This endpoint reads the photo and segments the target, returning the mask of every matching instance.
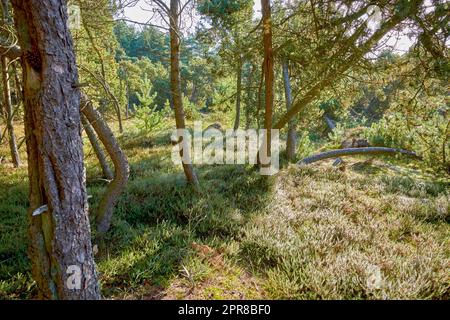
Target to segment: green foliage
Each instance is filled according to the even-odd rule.
[[[253,5],[253,1],[247,0],[200,0],[198,6],[198,11],[202,14],[207,15],[214,19],[220,19],[225,20],[231,16],[232,14],[236,13],[241,10],[251,7]]]
[[[169,40],[167,35],[152,26],[146,27],[139,31],[125,22],[121,21],[115,24],[114,32],[124,52],[125,56],[120,56],[117,58],[121,59],[129,57],[136,58],[140,58],[145,57],[154,63],[165,61],[165,57],[169,56]],[[166,61],[165,63],[166,67],[168,64]]]
[[[194,103],[192,103],[188,97],[183,94],[182,96],[182,100],[184,112],[185,113],[186,119],[193,120],[197,119],[199,116],[199,111],[197,107]]]
[[[100,81],[105,82],[115,96],[120,101],[125,101],[125,93],[121,87],[120,80],[117,76],[119,67],[115,57],[115,53],[119,48],[119,44],[116,39],[113,29],[115,24],[112,18],[114,14],[109,0],[73,0],[72,3],[80,7],[81,19],[81,28],[72,30],[72,34],[75,44],[75,51],[77,60],[80,83],[89,83],[89,86],[83,87],[83,91],[105,112],[114,110],[114,105],[113,100],[106,91]]]
[[[148,27],[138,30],[124,22],[118,22],[115,27],[114,32],[122,48],[117,52],[116,57],[120,64],[119,77],[127,89],[128,101],[130,105],[139,103],[137,95],[143,79],[143,75],[147,76],[153,83],[152,93],[156,93],[155,102],[159,108],[163,108],[167,100],[170,100],[169,63],[169,36],[152,27]],[[208,54],[209,48],[193,36],[187,36],[182,39],[180,51],[181,90],[189,99],[184,100],[190,117],[195,117],[195,111],[192,104],[199,106],[206,106],[212,94],[216,80],[215,68],[217,64],[217,58]]]
[[[320,102],[319,108],[325,113],[334,118],[335,118],[336,114],[339,110],[340,109],[342,109],[342,106],[338,99],[334,98],[333,98],[321,103]]]
[[[428,299],[445,299],[447,295],[445,276],[446,250],[442,246],[442,237],[448,228],[446,220],[449,216],[448,183],[442,188],[437,183],[416,178],[406,182],[404,177],[393,171],[383,173],[381,177],[369,173],[359,174],[349,170],[344,173],[327,165],[299,169],[294,167],[278,176],[278,192],[280,196],[268,210],[268,214],[254,218],[245,228],[245,234],[240,243],[240,255],[244,264],[249,265],[252,272],[262,273],[266,278],[264,285],[269,297],[276,299],[379,299],[402,299],[416,297]],[[377,288],[371,287],[369,281],[374,266],[380,270],[381,282]],[[432,241],[417,239],[417,235],[429,234],[432,229],[437,237]],[[397,255],[400,248],[409,248],[401,255]],[[410,286],[411,276],[415,279],[414,286]],[[394,187],[401,183],[402,189]],[[389,262],[389,269],[383,264]]]
[[[145,86],[144,82],[147,79],[151,81],[152,85],[151,90],[151,94],[155,94],[154,101],[159,108],[163,108],[166,102],[170,97],[170,87],[168,70],[164,66],[164,65],[158,62],[154,63],[146,57],[142,57],[134,60],[121,60],[120,63],[119,76],[127,91],[128,105],[138,104],[139,102],[137,95],[140,91],[142,86]]]
[[[339,148],[341,144],[345,138],[346,129],[345,126],[340,123],[337,123],[335,128],[328,134],[328,137],[330,140],[333,148]]]
[[[93,241],[100,250],[95,257],[100,275],[102,294],[108,298],[211,298],[228,297],[227,291],[259,298],[318,298],[327,299],[356,298],[403,298],[446,299],[446,245],[448,230],[448,181],[436,181],[414,176],[410,170],[403,174],[397,171],[383,172],[378,176],[335,170],[328,165],[284,171],[272,179],[262,176],[250,166],[200,166],[196,168],[202,183],[202,192],[194,193],[186,184],[181,167],[174,166],[171,160],[170,132],[163,132],[150,139],[132,135],[135,119],[125,120],[126,139],[120,142],[129,159],[131,175],[127,190],[120,198],[114,212],[112,228],[103,239],[94,235]],[[27,173],[25,166],[14,171],[6,166],[0,166],[0,203],[0,299],[36,298],[36,288],[31,278],[29,261],[26,256]],[[95,207],[106,187],[98,178],[101,173],[88,144],[86,145],[87,184],[91,207]],[[368,262],[382,266],[388,264],[390,268],[382,270],[386,285],[379,291],[367,289],[365,272]],[[202,255],[194,249],[194,243],[210,249],[211,255]],[[305,132],[299,145],[309,145]],[[409,286],[411,277],[418,279],[413,287]],[[1,154],[9,148],[4,144],[0,149]]]
[[[367,128],[364,133],[370,144],[374,146],[385,147],[404,148],[410,148],[413,141],[413,137],[404,130],[403,126],[398,126],[398,122],[395,118],[393,119],[384,118],[376,123],[372,123],[371,127]]]
[[[408,120],[402,113],[395,113],[385,117],[377,123],[373,123],[370,127],[365,130],[365,135],[371,145],[408,149],[416,152],[423,158],[425,166],[440,170],[448,170],[450,163],[448,156],[450,147],[448,141],[448,137],[444,132],[448,132],[449,122],[439,112],[435,112],[426,119],[422,121],[420,126],[414,126],[408,125]]]
[[[140,88],[141,93],[136,93],[139,102],[139,106],[134,105],[135,112],[135,116],[138,121],[138,128],[143,132],[147,134],[156,132],[164,128],[167,119],[170,114],[170,107],[168,103],[165,104],[163,108],[159,108],[157,104],[154,101],[156,96],[155,92],[152,96],[150,93],[152,89],[151,82],[146,78],[144,78],[141,89]]]
[[[96,257],[104,296],[108,298],[158,298],[176,291],[170,298],[224,298],[227,291],[245,293],[258,298],[315,299],[448,299],[449,183],[442,170],[450,171],[448,89],[449,63],[447,46],[448,5],[441,0],[433,1],[434,11],[411,13],[413,1],[386,1],[382,8],[386,19],[396,13],[409,14],[410,30],[418,44],[402,55],[386,50],[375,58],[369,53],[357,61],[348,60],[373,32],[363,28],[353,39],[348,37],[362,23],[323,1],[274,1],[272,14],[275,67],[274,120],[279,119],[286,111],[280,65],[281,59],[288,59],[294,102],[311,97],[294,119],[301,134],[298,140],[297,157],[305,157],[322,148],[338,148],[349,133],[358,134],[353,127],[371,125],[363,130],[371,145],[410,149],[424,158],[420,169],[395,159],[366,161],[349,156],[338,170],[325,161],[299,169],[294,166],[272,178],[263,177],[250,166],[195,166],[202,186],[198,193],[186,185],[182,167],[172,164],[169,125],[173,125],[173,112],[170,108],[170,49],[168,33],[153,27],[137,28],[115,19],[118,1],[102,0],[73,0],[81,9],[83,24],[81,30],[72,30],[81,83],[88,83],[82,90],[99,103],[106,119],[112,110],[112,99],[89,71],[103,79],[123,106],[133,106],[135,116],[124,121],[126,128],[119,141],[130,162],[130,182],[115,209],[112,228],[105,237],[92,236],[99,249]],[[231,126],[235,110],[237,66],[242,66],[242,116],[255,128],[264,116],[264,83],[261,77],[262,52],[260,19],[254,19],[251,0],[200,0],[196,7],[202,16],[195,28],[181,33],[180,64],[182,98],[186,118],[190,121],[201,118],[211,123],[219,122],[225,128]],[[0,152],[0,218],[0,299],[34,298],[37,294],[26,253],[27,245],[26,225],[28,202],[26,167],[12,169],[8,161],[8,144],[1,144]],[[98,178],[101,173],[90,146],[85,146],[90,207],[95,207],[106,187]],[[381,268],[383,285],[375,290],[367,286],[367,272],[373,264]],[[340,123],[326,136],[323,118],[324,112]],[[350,13],[363,8],[371,1],[341,3]],[[206,257],[193,248],[199,244],[210,249],[212,254]],[[425,172],[430,168],[440,170],[439,175]],[[353,66],[343,72],[341,67],[349,63]]]
[[[227,77],[222,79],[215,86],[211,101],[211,105],[209,109],[212,111],[223,113],[228,113],[233,109],[234,103],[235,85],[232,77]]]
[[[298,143],[297,150],[297,154],[299,158],[303,158],[308,156],[312,154],[314,152],[315,148],[314,144],[312,143],[310,139],[309,134],[307,131],[303,131],[299,137],[297,143]]]

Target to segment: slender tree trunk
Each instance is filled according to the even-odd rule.
[[[236,91],[236,110],[234,125],[234,131],[238,130],[239,128],[240,120],[241,106],[241,102],[242,82],[242,68],[243,64],[241,58],[239,58],[239,60],[236,72],[237,72],[236,79]]]
[[[180,59],[179,18],[179,11],[180,5],[179,0],[170,0],[170,7],[169,17],[170,21],[170,46],[171,50],[170,59],[171,64],[170,67],[170,79],[172,100],[173,104],[177,129],[185,129],[185,116],[183,108],[181,90],[180,67],[179,59]],[[188,183],[192,184],[195,188],[199,188],[199,182],[190,159],[189,148],[182,148],[183,141],[179,141],[180,151],[180,156],[188,161],[183,161],[183,167]],[[181,137],[179,138],[183,139],[186,137]]]
[[[127,119],[129,117],[130,107],[130,92],[128,80],[126,80],[126,115],[125,115]]]
[[[286,146],[286,152],[288,161],[290,162],[294,161],[297,145],[297,134],[294,120],[291,120],[288,125],[288,130]],[[282,64],[285,95],[287,112],[291,108],[292,102],[292,93],[290,80],[289,75],[289,66],[288,61],[289,60],[285,59]]]
[[[2,21],[4,24],[7,17],[7,4],[6,0],[1,0],[0,2],[2,13]],[[6,120],[7,117],[5,108],[4,104],[4,102],[0,108],[0,117]],[[3,130],[0,130],[0,143],[2,143],[3,139]],[[5,122],[5,127],[6,127],[4,132],[6,133],[7,129],[6,123]]]
[[[66,0],[12,0],[16,28],[20,45],[22,49],[22,61],[24,93],[25,127],[28,157],[30,211],[28,212],[30,245],[29,253],[32,264],[32,273],[37,285],[40,298],[65,299],[100,299],[100,294],[92,251],[82,147],[80,112],[80,92],[76,85],[78,77],[72,41],[67,25],[67,13]]]
[[[261,0],[263,28],[264,61],[265,87],[265,108],[264,129],[266,129],[266,138],[263,143],[263,151],[265,148],[265,154],[269,159],[271,156],[271,134],[272,124],[273,102],[273,91],[274,79],[272,39],[272,29],[270,0]],[[263,164],[263,167],[270,167],[270,163],[268,164]]]
[[[5,113],[5,117],[9,143],[11,156],[14,167],[19,167],[21,163],[19,153],[18,151],[16,138],[14,130],[13,119],[13,111],[11,97],[11,90],[9,77],[8,66],[8,59],[4,56],[2,56],[1,59],[2,76],[3,84],[3,92]]]
[[[19,76],[18,69],[18,64],[20,64],[20,62],[18,62],[13,65],[13,69],[15,84],[17,95],[17,105],[18,105],[23,102],[23,90],[21,81]]]
[[[261,127],[260,118],[260,112],[262,108],[262,95],[264,82],[265,74],[265,62],[263,61],[261,68],[261,75],[258,88],[258,94],[256,114],[257,123],[257,127],[258,131]]]
[[[8,132],[8,137],[11,156],[12,161],[15,168],[19,167],[21,163],[17,145],[13,122],[13,110],[11,96],[10,75],[8,71],[8,67],[9,59],[5,56],[1,56],[2,81],[3,87],[4,115],[6,123],[6,127]],[[5,0],[1,0],[2,17],[2,21],[4,25],[8,25],[11,23],[9,14],[8,9],[8,2]]]
[[[330,130],[334,130],[336,127],[336,125],[334,121],[325,113],[323,116],[325,121],[327,125]]]
[[[247,94],[245,108],[245,115],[246,119],[245,130],[249,129],[251,123],[251,119],[250,116],[251,112],[252,96],[253,96],[252,91],[253,74],[254,70],[254,66],[252,63],[250,68],[247,81],[248,81],[247,86]]]
[[[109,230],[114,208],[118,200],[120,195],[124,190],[128,181],[129,175],[129,166],[127,158],[121,149],[111,130],[103,119],[98,111],[94,109],[91,102],[84,98],[82,98],[82,112],[94,129],[106,150],[110,156],[115,168],[115,173],[114,178],[109,184],[106,191],[99,204],[96,213],[97,229],[99,233],[105,233]]]
[[[103,176],[105,179],[112,180],[114,176],[108,165],[106,156],[103,151],[97,138],[94,130],[90,124],[87,120],[85,116],[82,115],[81,118],[83,127],[100,164],[102,171]]]

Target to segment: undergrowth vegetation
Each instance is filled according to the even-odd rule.
[[[432,175],[397,160],[349,158],[342,167],[334,168],[328,160],[308,167],[285,166],[277,176],[267,179],[251,166],[196,166],[202,186],[199,193],[186,187],[182,170],[172,164],[169,131],[151,135],[133,132],[134,122],[130,119],[120,140],[132,166],[130,181],[115,210],[112,227],[106,236],[92,235],[103,294],[106,298],[147,299],[263,299],[272,298],[295,299],[386,299],[450,299],[450,239],[449,235],[450,209],[449,179]],[[34,298],[37,290],[30,276],[30,265],[27,255],[27,167],[13,170],[9,163],[4,163],[0,169],[0,299]],[[92,195],[90,206],[94,209],[105,187],[95,156],[85,140],[88,194]],[[304,135],[304,152],[310,153],[313,145]],[[7,146],[1,146],[1,154],[7,154]]]

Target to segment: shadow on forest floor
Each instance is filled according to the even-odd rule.
[[[449,231],[449,181],[424,178],[401,165],[378,160],[370,162],[350,158],[347,170],[334,168],[326,161],[301,169],[289,165],[275,177],[268,179],[248,165],[196,166],[202,190],[197,193],[187,186],[181,168],[172,164],[170,139],[166,132],[153,137],[129,134],[120,140],[130,162],[130,181],[116,208],[110,232],[103,239],[93,233],[93,243],[99,248],[96,257],[104,296],[108,298],[141,299],[168,299],[319,298],[323,299],[360,298],[449,298],[445,272],[448,263]],[[27,239],[26,234],[27,186],[26,167],[15,170],[6,166],[0,166],[0,196],[0,299],[31,298],[35,295],[35,288],[29,274],[29,262],[26,256]],[[88,191],[91,196],[90,205],[93,211],[105,188],[95,158],[87,145],[86,156]],[[374,291],[367,284],[368,270],[380,270],[385,285]]]

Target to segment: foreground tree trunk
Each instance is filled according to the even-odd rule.
[[[288,125],[288,131],[286,145],[286,152],[288,161],[291,162],[295,159],[295,155],[297,146],[297,135],[294,120],[291,120]],[[292,93],[290,80],[289,75],[289,68],[288,61],[287,59],[282,62],[283,75],[285,94],[287,112],[291,108],[292,102]]]
[[[265,106],[264,129],[266,129],[265,138],[263,142],[262,148],[268,160],[271,156],[271,137],[273,105],[274,94],[273,93],[274,78],[273,59],[272,35],[271,9],[269,0],[261,0],[263,31],[264,59],[265,95]],[[270,167],[270,160],[269,163],[262,163],[262,167]]]
[[[127,158],[121,149],[111,130],[103,119],[98,111],[93,108],[92,103],[83,97],[82,100],[82,112],[93,127],[99,138],[110,156],[115,168],[115,172],[114,179],[110,182],[104,195],[100,202],[96,211],[97,231],[102,234],[105,233],[109,230],[114,208],[118,200],[120,195],[124,190],[128,181],[129,175],[129,166]]]
[[[181,92],[180,67],[180,50],[179,27],[179,15],[180,5],[179,0],[171,0],[169,9],[170,29],[170,75],[171,93],[174,110],[177,129],[185,129],[185,116],[183,108]],[[180,148],[180,154],[181,158],[187,160],[183,162],[183,168],[188,182],[197,189],[199,186],[199,182],[190,159],[190,156],[188,148],[182,148],[182,141],[178,141]],[[181,137],[179,138],[183,139],[185,138]]]
[[[80,113],[80,93],[77,87],[78,77],[72,41],[67,25],[67,13],[66,0],[12,0],[15,22],[22,54],[24,93],[25,126],[28,160],[30,209],[28,214],[30,246],[29,254],[32,264],[32,274],[37,284],[40,298],[55,299],[100,299],[100,294],[92,251],[83,160]]]

